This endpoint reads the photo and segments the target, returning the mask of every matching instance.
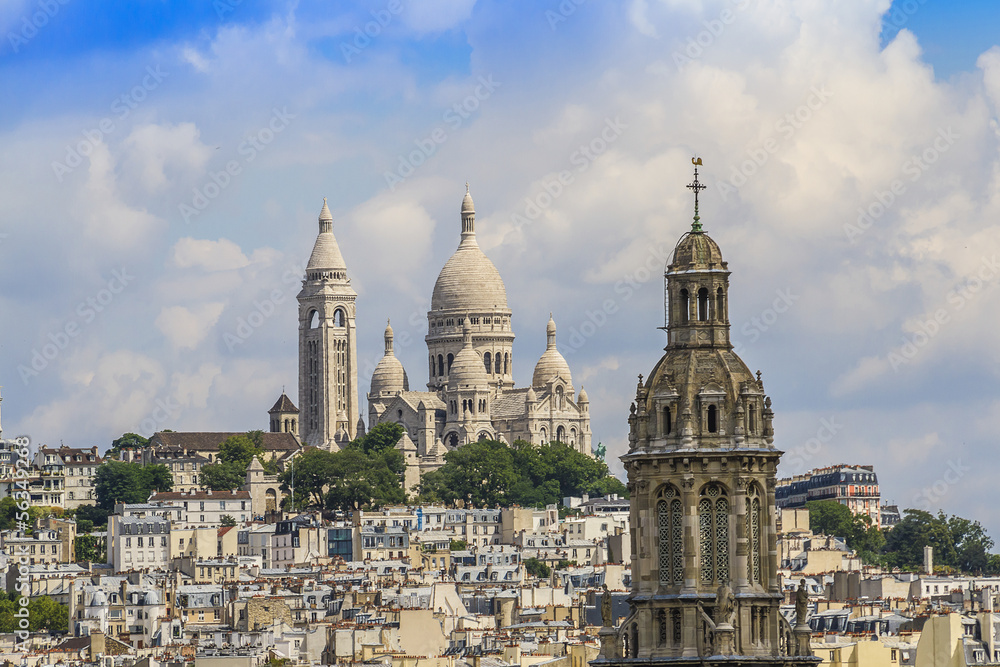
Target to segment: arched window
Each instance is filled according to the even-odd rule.
[[[718,287],[716,295],[716,314],[715,312],[716,319],[721,321],[725,319],[725,315],[726,311],[725,307],[724,294],[722,287]]]
[[[558,442],[565,443],[565,428],[562,426],[558,426],[556,433],[556,439]]]
[[[505,352],[504,357],[504,373],[506,376],[509,372],[509,354]]]
[[[663,435],[668,435],[672,433],[672,416],[670,407],[666,406],[663,410]]]
[[[704,486],[701,492],[698,508],[699,519],[700,577],[701,583],[709,585],[729,581],[729,512],[730,504],[725,489],[716,482]]]
[[[749,409],[749,432],[752,436],[756,434],[756,407],[752,404]]]
[[[453,354],[449,353],[447,356],[447,370],[449,374],[450,374],[454,358]]]
[[[489,438],[489,434],[486,432],[481,432],[478,437],[479,442],[487,440]],[[496,574],[495,572],[494,575]]]
[[[573,445],[577,444],[576,443],[576,435],[577,433],[575,428],[570,429],[570,442],[567,444]]]
[[[632,623],[630,629],[630,652],[629,657],[634,658],[638,658],[638,627],[637,623]]]
[[[666,585],[680,585],[683,581],[683,533],[682,526],[683,516],[680,495],[676,488],[672,486],[667,486],[658,493],[657,512],[659,579],[660,583]]]
[[[689,320],[690,312],[690,299],[688,289],[682,289],[680,292],[680,300],[679,307],[680,305],[679,321],[686,324]]]
[[[443,355],[437,355],[438,373],[436,373],[440,376],[444,376],[445,374]]]
[[[762,583],[763,573],[763,520],[761,494],[756,484],[748,486],[746,497],[746,534],[748,546],[747,571],[748,581],[752,583]]]
[[[658,646],[666,646],[668,637],[667,610],[662,608],[657,611],[658,639]]]
[[[718,411],[717,406],[713,405],[708,406],[707,423],[707,428],[710,433],[718,433]]]
[[[555,393],[555,406],[556,410],[563,410],[563,405],[564,391],[562,386],[557,386]]]
[[[485,352],[484,357],[484,361],[485,369],[488,374],[492,372],[492,360],[490,352]]]
[[[320,322],[319,314],[317,310],[313,310],[308,314],[309,329],[315,329],[319,327],[319,320]]]
[[[502,368],[502,357],[499,353],[495,355],[495,373],[500,375]]]
[[[709,293],[707,288],[701,287],[698,292],[698,321],[708,321],[709,317]]]
[[[430,355],[429,360],[429,364],[430,370],[429,372],[431,377],[434,377],[436,374],[436,366],[434,356]]]
[[[450,433],[447,437],[448,446],[452,449],[458,448],[458,435],[455,433]]]
[[[545,444],[548,443],[547,436],[547,431],[543,426],[540,430],[540,434],[541,444]]]
[[[334,313],[334,327],[345,327],[345,315],[343,309],[337,308]]]

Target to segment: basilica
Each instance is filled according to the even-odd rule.
[[[440,272],[433,289],[427,329],[428,379],[426,391],[411,391],[406,370],[394,354],[392,326],[385,326],[385,354],[374,369],[367,397],[369,427],[384,422],[400,423],[405,429],[399,445],[408,463],[405,484],[408,491],[419,482],[419,475],[443,465],[445,453],[470,442],[488,438],[512,444],[516,439],[538,444],[557,440],[591,456],[589,401],[585,390],[574,386],[570,369],[556,345],[556,325],[550,314],[546,330],[547,348],[535,365],[530,386],[515,388],[512,313],[501,274],[476,243],[474,203],[467,187],[460,209],[461,232],[459,245]],[[319,229],[299,295],[299,409],[283,393],[270,412],[270,431],[295,433],[303,444],[337,450],[366,431],[359,404],[356,293],[352,287],[346,264],[333,232],[333,219],[325,200],[319,218]]]

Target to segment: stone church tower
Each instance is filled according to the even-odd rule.
[[[664,354],[644,382],[641,374],[629,420],[629,452],[622,457],[631,496],[632,584],[630,612],[618,630],[602,629],[602,656],[595,663],[690,663],[778,665],[817,665],[820,659],[808,657],[808,627],[793,629],[778,611],[783,598],[777,571],[775,491],[776,468],[781,453],[773,447],[772,410],[762,382],[733,351],[729,338],[728,297],[730,272],[715,241],[701,230],[696,194],[702,188],[695,169],[695,224],[678,242],[665,274],[668,300],[667,343]]]
[[[356,327],[356,294],[347,275],[346,265],[332,230],[332,217],[325,198],[319,218],[319,231],[297,299],[299,304],[299,433],[303,444],[336,450],[355,438],[358,432],[359,416]]]

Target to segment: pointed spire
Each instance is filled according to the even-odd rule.
[[[464,239],[468,236],[474,236],[475,231],[474,228],[475,213],[473,201],[469,189],[469,184],[467,181],[466,186],[467,190],[463,199],[461,207],[462,231],[462,238]]]
[[[547,337],[547,349],[551,350],[556,348],[556,325],[550,311],[550,317],[546,327]]]
[[[463,319],[463,343],[465,347],[472,347],[472,331],[470,322],[467,316],[466,318]]]

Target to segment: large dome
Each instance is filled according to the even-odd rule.
[[[572,388],[571,372],[565,358],[558,351],[556,345],[556,326],[551,315],[547,327],[547,347],[537,363],[533,372],[532,386],[538,388],[545,387],[547,383],[557,376],[561,377]]]
[[[432,295],[431,310],[459,310],[469,312],[481,312],[507,308],[507,299],[505,286],[498,270],[478,246],[474,230],[474,209],[471,196],[467,191],[461,207],[462,223],[462,239],[458,248],[442,269],[436,281]]]

